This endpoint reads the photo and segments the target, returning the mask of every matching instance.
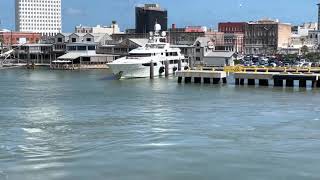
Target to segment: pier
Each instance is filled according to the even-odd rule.
[[[227,78],[229,74],[233,74],[235,81],[235,85],[239,86],[240,85],[257,86],[255,85],[269,87],[267,86],[282,87],[293,87],[297,86],[301,88],[307,88],[308,84],[311,84],[311,87],[316,88],[320,88],[319,69],[313,68],[304,69],[294,68],[289,69],[285,68],[255,68],[233,67],[229,67],[217,70],[210,68],[213,70],[201,68],[197,70],[191,70],[179,71],[175,73],[178,78],[178,83],[212,84],[227,83]]]
[[[283,87],[284,85],[287,87],[294,87],[295,85],[294,81],[299,81],[299,87],[303,88],[307,87],[307,81],[311,81],[312,83],[312,87],[320,87],[319,74],[315,74],[293,73],[277,73],[257,72],[237,72],[239,73],[234,73],[235,83],[235,85],[244,85],[246,80],[247,84],[252,86],[257,84],[260,86],[269,86],[273,80],[273,85],[276,87]]]
[[[222,71],[217,71],[199,70],[186,70],[184,71],[180,71],[176,72],[176,76],[178,77],[178,83],[182,83],[184,78],[184,83],[189,84],[187,83],[191,83],[202,84],[200,83],[207,84],[217,84],[221,83],[226,84],[227,82],[227,73]]]

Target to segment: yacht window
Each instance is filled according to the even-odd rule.
[[[178,53],[177,52],[173,52],[173,56],[178,56]]]
[[[95,46],[88,46],[88,50],[95,50]]]
[[[174,53],[170,52],[170,56],[173,56],[173,54]]]
[[[166,53],[166,56],[169,56],[169,53]]]
[[[149,57],[152,55],[149,53],[140,53],[136,54],[130,54],[130,57]]]
[[[150,63],[145,63],[141,65],[145,66],[149,66],[148,67],[152,64]],[[157,63],[154,63],[154,66],[157,66]]]
[[[174,60],[170,60],[170,64],[174,64]]]

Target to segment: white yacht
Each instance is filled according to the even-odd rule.
[[[183,54],[179,53],[182,51],[178,48],[171,48],[169,43],[166,43],[166,34],[164,31],[160,34],[161,27],[158,23],[155,26],[155,32],[150,34],[149,42],[143,47],[140,47],[129,52],[128,56],[120,58],[108,64],[109,67],[114,75],[115,75],[119,78],[142,78],[150,76],[150,67],[153,63],[154,71],[154,76],[165,75],[165,69],[167,63],[168,65],[168,73],[171,74],[178,70],[179,62],[181,60],[181,68],[183,69],[188,67],[188,63]]]

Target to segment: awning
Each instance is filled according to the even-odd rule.
[[[73,61],[67,60],[54,60],[56,61],[52,61],[52,63],[71,63]]]
[[[78,58],[83,55],[83,53],[77,52],[70,52],[66,54],[59,57],[58,58],[58,59],[69,60],[74,60]]]

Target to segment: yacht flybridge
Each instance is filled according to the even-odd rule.
[[[168,70],[169,74],[173,74],[178,68],[179,61],[181,61],[181,67],[184,68],[188,66],[188,64],[184,56],[180,52],[182,51],[178,48],[171,48],[169,43],[167,43],[166,38],[166,32],[163,31],[160,35],[161,27],[158,23],[155,26],[155,32],[150,34],[149,42],[143,47],[138,48],[130,51],[128,56],[118,59],[108,64],[109,68],[111,69],[112,73],[120,78],[140,78],[149,77],[150,73],[150,67],[153,63],[154,71],[154,75],[157,76],[164,74],[165,70],[165,64],[167,63]]]

